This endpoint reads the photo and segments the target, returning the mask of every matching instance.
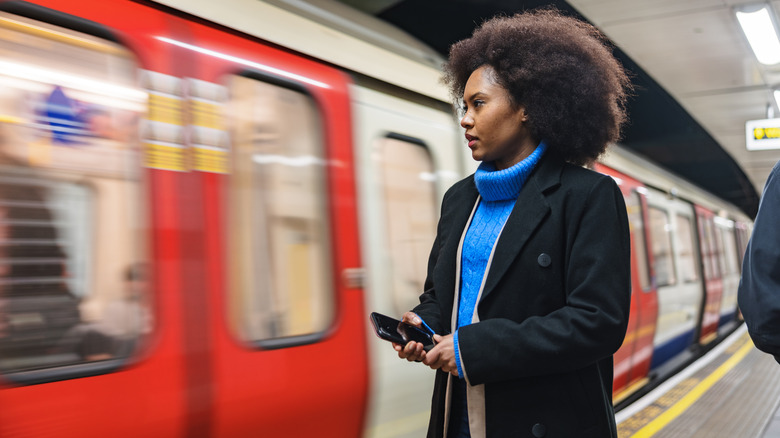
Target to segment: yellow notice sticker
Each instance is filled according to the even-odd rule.
[[[218,173],[228,173],[228,154],[226,150],[221,148],[214,148],[194,147],[194,168],[199,171]]]
[[[187,171],[186,160],[185,147],[174,144],[165,144],[146,142],[144,145],[145,152],[144,157],[144,165],[151,168],[179,171]]]
[[[190,107],[192,119],[191,125],[204,127],[218,130],[222,130],[222,106],[218,104],[202,100],[192,99],[190,102]]]
[[[183,125],[182,106],[182,100],[177,97],[162,95],[154,92],[150,92],[149,99],[148,120],[181,126]]]

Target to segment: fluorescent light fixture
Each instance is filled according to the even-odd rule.
[[[774,90],[773,93],[774,99],[778,109],[780,110],[780,90]]]
[[[780,63],[780,41],[768,6],[764,6],[759,9],[751,12],[737,11],[736,14],[738,21],[756,57],[761,64],[770,65]]]

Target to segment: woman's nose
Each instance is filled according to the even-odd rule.
[[[469,113],[467,113],[461,118],[460,123],[461,127],[466,128],[472,127],[473,125],[473,120]]]

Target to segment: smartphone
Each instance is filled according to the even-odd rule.
[[[425,351],[429,351],[435,344],[432,335],[412,325],[376,312],[371,312],[370,318],[376,333],[379,338],[403,345],[411,341],[422,343]]]

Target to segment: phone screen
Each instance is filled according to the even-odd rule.
[[[371,320],[377,335],[383,339],[403,345],[411,341],[422,343],[427,351],[433,347],[434,343],[431,335],[412,325],[378,313],[374,312],[371,315]]]

